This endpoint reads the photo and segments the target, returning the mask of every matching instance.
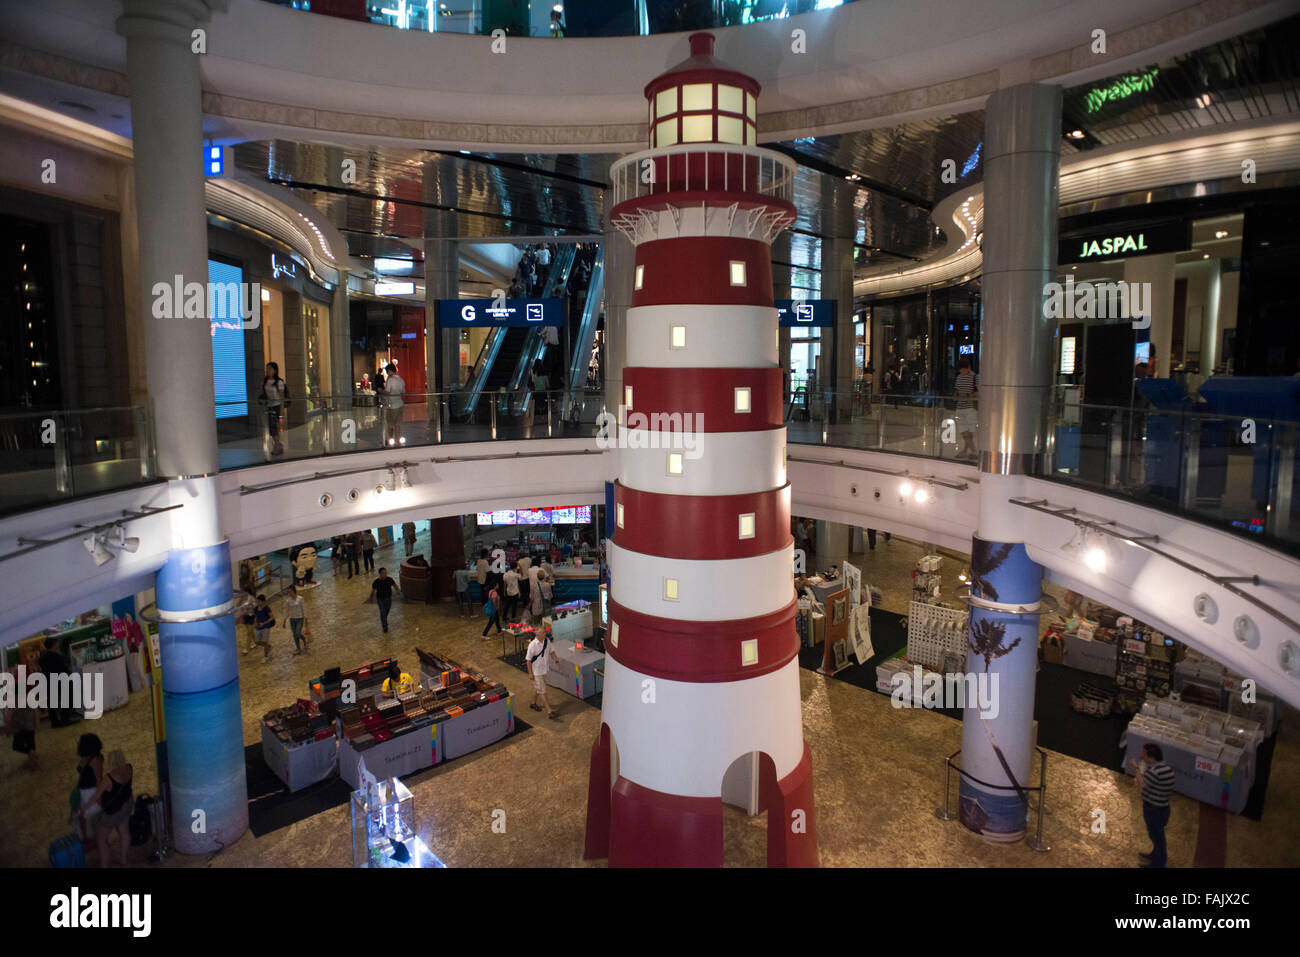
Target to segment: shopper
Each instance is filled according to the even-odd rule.
[[[104,774],[104,762],[102,754],[102,742],[98,736],[92,733],[80,735],[77,746],[78,790],[77,811],[78,832],[83,841],[89,840],[94,830],[95,819],[100,811],[99,806],[91,804],[93,798],[98,794]]]
[[[1176,776],[1171,766],[1164,762],[1162,747],[1153,743],[1143,745],[1142,759],[1135,769],[1141,795],[1144,821],[1153,846],[1152,852],[1139,854],[1143,867],[1164,868],[1167,864],[1167,849],[1164,831],[1170,817],[1170,797]]]
[[[386,404],[388,424],[386,442],[391,447],[402,443],[402,418],[406,385],[404,379],[398,374],[397,367],[390,363],[387,367],[388,376],[383,387]]]
[[[546,695],[547,679],[551,660],[559,667],[559,660],[550,644],[550,632],[543,629],[535,634],[527,649],[526,656],[528,670],[534,685],[534,700],[529,707],[536,711],[546,711],[548,718],[555,720],[559,717],[551,707]]]
[[[244,646],[244,654],[251,652],[255,646],[256,598],[250,590],[244,588],[238,597],[236,613],[239,617],[239,628],[243,635],[241,642]]]
[[[133,767],[125,761],[123,753],[119,750],[114,750],[108,755],[106,772],[101,776],[95,792],[89,802],[89,806],[83,805],[81,811],[83,818],[92,808],[98,811],[95,833],[101,867],[110,867],[109,837],[117,832],[122,866],[129,867],[129,852],[131,844],[129,824],[132,807],[132,789]]]
[[[469,591],[470,573],[468,567],[462,567],[455,570],[454,577],[459,616],[472,617],[472,608]]]
[[[392,603],[392,596],[395,590],[400,594],[400,589],[395,580],[388,576],[386,568],[381,567],[378,571],[378,576],[372,584],[372,594],[377,601],[383,633],[388,634],[388,617]]]
[[[342,541],[342,537],[336,535],[331,538],[331,557],[334,577],[338,577],[341,568],[343,564],[343,558],[341,550]]]
[[[958,361],[958,373],[956,377],[954,388],[956,399],[955,417],[957,430],[961,434],[962,444],[956,455],[956,459],[977,460],[978,454],[974,442],[977,425],[976,405],[978,397],[978,380],[971,368],[970,360],[964,357]]]
[[[12,747],[14,751],[25,756],[24,761],[20,766],[24,770],[37,770],[38,766],[35,735],[38,722],[37,710],[18,702],[14,706],[4,709],[4,725],[6,734],[12,735]],[[18,687],[17,664],[7,670],[14,687]]]
[[[360,564],[362,545],[362,536],[360,532],[353,532],[347,538],[346,556],[349,570],[348,577],[350,581],[354,574],[360,574]]]
[[[417,530],[414,522],[405,522],[402,527],[402,531],[405,548],[405,554],[408,558],[413,554],[417,535]]]
[[[486,594],[483,610],[488,619],[482,634],[482,638],[487,638],[491,627],[495,624],[498,635],[502,630],[500,620],[500,591],[494,586],[489,588]]]
[[[540,622],[543,611],[544,597],[542,587],[546,577],[540,574],[540,569],[535,565],[529,570],[532,577],[528,610],[531,617]]]
[[[307,622],[305,608],[305,600],[296,586],[291,586],[285,601],[286,626],[291,628],[295,647],[294,655],[298,655],[307,650],[307,642],[305,637]]]
[[[542,605],[540,614],[547,615],[551,613],[553,609],[553,598],[554,578],[550,575],[544,575],[539,577],[539,581],[538,586]]]
[[[263,662],[270,661],[270,632],[276,623],[265,595],[257,595],[254,614],[255,620],[255,643],[262,646],[264,653]]]
[[[375,567],[374,558],[374,552],[377,546],[375,537],[370,529],[366,529],[362,535],[361,542],[361,547],[363,559],[363,569],[367,572],[374,571]]]
[[[505,619],[507,623],[512,622],[520,599],[520,580],[517,570],[512,565],[504,574],[505,598]]]
[[[476,579],[481,589],[486,587],[487,583],[487,577],[490,569],[489,560],[489,552],[486,550],[482,550],[476,566]]]
[[[47,687],[50,691],[57,687],[62,687],[66,683],[55,680],[61,675],[67,674],[70,670],[69,662],[58,649],[58,639],[52,636],[45,639],[42,650],[38,658],[38,664],[41,671],[46,677]],[[73,712],[66,701],[57,700],[51,695],[48,702],[48,710],[51,727],[55,728],[65,726],[72,723],[76,720]]]
[[[867,528],[867,534],[868,542],[870,550],[874,550],[876,546],[877,532],[874,528]],[[892,539],[892,534],[885,531],[884,535],[885,541],[888,542]]]
[[[280,378],[278,364],[274,362],[267,362],[265,369],[265,373],[258,402],[266,405],[267,425],[267,433],[273,442],[272,455],[283,454],[284,450],[280,437],[282,411],[286,409],[290,403],[287,383]]]

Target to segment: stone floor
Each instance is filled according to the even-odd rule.
[[[581,866],[588,756],[600,722],[599,710],[551,689],[561,719],[550,722],[530,710],[522,673],[498,661],[500,640],[479,640],[483,620],[458,618],[454,607],[396,604],[389,637],[380,634],[376,606],[363,604],[372,576],[335,579],[327,567],[306,600],[313,638],[310,653],[295,657],[287,628],[275,631],[273,659],[262,664],[260,651],[240,658],[245,742],[259,741],[258,716],[306,694],[307,680],[332,665],[347,667],[391,653],[416,673],[415,646],[445,653],[506,682],[516,696],[515,712],[534,726],[522,734],[407,780],[414,794],[423,839],[450,866]],[[891,708],[888,697],[801,670],[805,736],[812,748],[821,865],[826,866],[938,866],[1131,867],[1147,845],[1136,791],[1130,778],[1056,753],[1051,754],[1044,830],[1052,852],[1038,854],[1022,844],[993,845],[933,815],[942,798],[944,757],[960,746],[961,724],[938,714]],[[90,729],[110,748],[122,748],[135,767],[136,793],[154,793],[156,774],[148,695],[136,693],[127,707],[68,728],[38,731],[41,766],[35,773],[19,770],[19,757],[6,747],[0,757],[0,866],[44,866],[49,842],[71,830],[66,821],[67,795],[75,780],[75,739]],[[1294,715],[1287,714],[1274,756],[1263,822],[1228,816],[1227,861],[1230,867],[1300,865],[1300,754]],[[351,856],[348,808],[344,805],[257,839],[250,832],[219,854],[204,857],[172,856],[164,867],[349,866]],[[882,539],[874,552],[850,557],[884,593],[884,607],[903,612],[910,594],[908,571],[925,549],[914,542]],[[764,821],[728,808],[725,819],[725,856],[729,865],[762,866],[765,853]],[[1201,806],[1176,794],[1168,832],[1171,866],[1191,867]],[[379,550],[378,562],[398,565],[400,544]],[[492,831],[493,811],[506,811],[506,833]],[[1106,832],[1092,833],[1096,809],[1105,810]]]

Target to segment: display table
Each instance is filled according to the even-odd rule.
[[[528,643],[532,640],[534,632],[510,628],[506,628],[501,630],[502,646],[502,656],[506,656],[506,642],[507,638],[513,639],[514,647],[514,654],[521,654]]]
[[[1234,766],[1219,760],[1211,760],[1192,751],[1171,745],[1168,741],[1149,736],[1140,729],[1131,727],[1125,733],[1125,767],[1127,772],[1130,761],[1141,762],[1143,745],[1152,741],[1161,747],[1165,761],[1175,772],[1174,790],[1203,803],[1222,808],[1234,814],[1241,813],[1254,782],[1254,753],[1243,755],[1242,764]]]
[[[1111,678],[1116,677],[1118,652],[1117,645],[1109,642],[1085,639],[1076,635],[1064,634],[1061,637],[1063,654],[1062,663],[1070,667]]]
[[[550,626],[553,640],[557,642],[564,641],[572,642],[589,639],[593,636],[593,621],[590,607],[579,611],[571,611],[563,617],[553,617],[543,618],[543,624]]]
[[[546,683],[580,699],[589,698],[603,691],[604,654],[586,647],[578,651],[574,641],[556,639],[552,641],[553,650],[560,663],[558,667],[551,661]]]
[[[104,712],[123,707],[128,703],[130,693],[125,654],[105,661],[88,660],[80,666],[81,673],[89,675],[102,674],[103,688],[101,706]]]
[[[286,785],[290,792],[296,792],[333,775],[338,767],[338,742],[334,736],[318,741],[311,740],[295,743],[283,741],[261,721],[263,759],[267,765]]]
[[[361,759],[365,759],[367,771],[381,778],[404,776],[476,750],[503,738],[513,730],[513,695],[507,696],[456,716],[401,734],[359,750],[346,738],[339,740],[338,763],[340,777],[355,789],[359,786],[358,766]]]
[[[590,602],[598,601],[599,581],[599,566],[594,562],[580,566],[555,566],[555,582],[553,586],[553,604],[559,604],[581,599]]]

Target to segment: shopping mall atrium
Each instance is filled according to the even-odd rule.
[[[0,866],[30,868],[681,867],[1245,869],[1300,866],[1300,292],[1300,5],[1266,0],[1032,0],[998,4],[905,0],[0,0],[0,638],[5,744],[0,761]]]

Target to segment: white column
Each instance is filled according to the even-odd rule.
[[[1151,323],[1149,331],[1156,362],[1156,373],[1161,377],[1168,377],[1170,373],[1170,352],[1172,340],[1173,310],[1176,254],[1170,253],[1132,258],[1124,261],[1124,282],[1129,283],[1149,283]]]

